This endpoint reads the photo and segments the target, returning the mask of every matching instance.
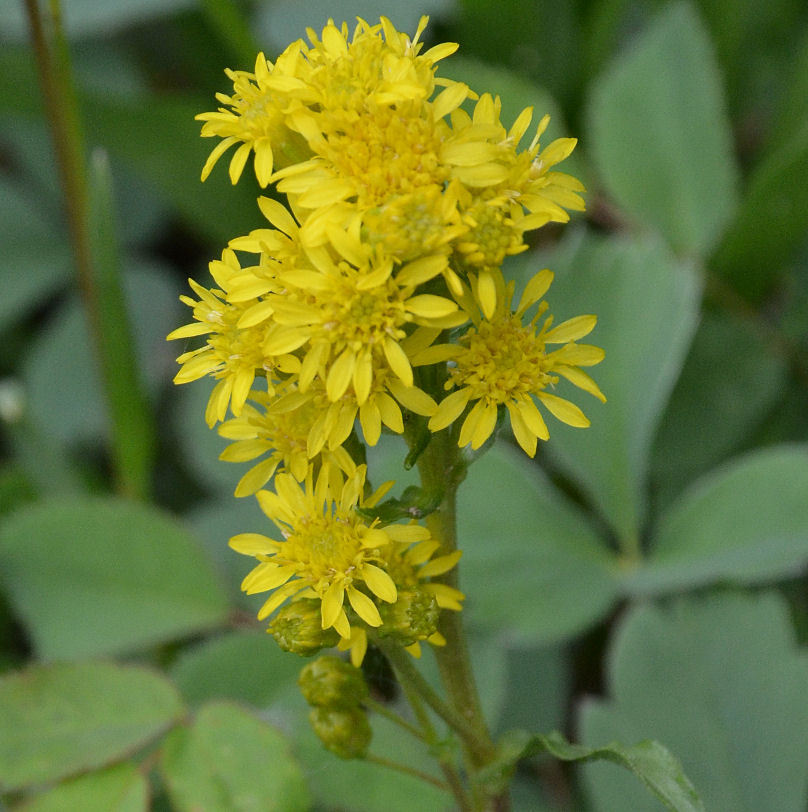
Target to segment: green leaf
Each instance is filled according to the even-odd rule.
[[[771,412],[783,396],[787,378],[787,364],[761,341],[758,333],[747,323],[725,314],[704,312],[680,377],[674,388],[654,443],[652,467],[659,502],[680,486],[726,457],[729,453],[748,442],[757,425]]]
[[[0,301],[0,328],[7,328],[28,314],[54,292],[70,281],[70,256],[65,242],[36,205],[12,183],[0,175],[0,243],[3,247],[0,257],[0,288],[4,291]]]
[[[219,454],[232,442],[219,435],[216,428],[210,429],[205,422],[205,411],[214,383],[210,378],[174,387],[170,394],[171,402],[170,418],[172,422],[173,435],[177,440],[184,461],[203,485],[231,500],[238,481],[254,463],[234,463],[219,460]],[[172,355],[177,356],[186,349],[181,342],[171,342]]]
[[[578,5],[571,3],[558,3],[551,0],[502,0],[494,4],[486,0],[461,0],[458,40],[464,54],[471,54],[487,62],[505,64],[521,73],[538,78],[558,98],[568,104],[577,87],[581,62],[577,55],[580,51],[580,24]],[[481,93],[485,88],[473,87]]]
[[[642,594],[663,592],[727,580],[745,583],[757,583],[793,574],[808,562],[808,447],[796,445],[758,450],[726,465],[698,481],[660,518],[644,567],[628,578],[626,585],[631,592]]]
[[[156,508],[115,499],[78,498],[47,501],[20,510],[7,519],[0,533],[0,580],[11,603],[30,636],[37,654],[47,660],[126,652],[204,630],[223,623],[228,608],[222,590],[195,539],[181,524]]]
[[[297,737],[296,750],[304,764],[318,809],[330,809],[336,805],[351,812],[411,812],[418,809],[429,810],[452,809],[452,798],[449,794],[417,778],[384,768],[368,761],[354,760],[335,763],[335,756],[326,750],[311,729],[304,710],[298,717],[293,728]],[[441,779],[434,756],[429,753],[421,742],[403,733],[399,726],[377,715],[371,715],[373,737],[369,752],[413,767]]]
[[[698,317],[700,284],[691,267],[675,261],[659,240],[575,239],[575,235],[548,259],[557,276],[546,297],[557,323],[582,313],[596,313],[599,324],[585,342],[605,348],[605,360],[590,371],[608,400],[604,405],[573,387],[560,385],[557,390],[580,405],[593,424],[587,429],[576,429],[554,420],[548,423],[551,436],[545,448],[580,485],[616,531],[624,549],[630,551],[638,538],[647,511],[646,489],[651,443],[659,420],[690,343]]]
[[[465,554],[460,563],[461,585],[469,597],[468,613],[472,622],[485,629],[507,630],[508,635],[525,643],[549,642],[566,638],[591,625],[608,612],[615,598],[614,562],[580,512],[563,499],[535,465],[517,451],[496,446],[472,465],[458,493],[459,546]]]
[[[226,498],[206,500],[186,516],[189,525],[194,531],[209,559],[214,564],[220,579],[224,582],[230,602],[252,614],[256,613],[267,596],[247,595],[241,591],[241,584],[244,578],[255,566],[255,558],[238,554],[228,546],[228,540],[237,533],[248,532],[268,533],[272,526],[270,521],[261,510],[255,498],[234,499],[229,492]]]
[[[40,333],[27,356],[22,370],[31,418],[38,428],[63,441],[88,440],[107,432],[104,403],[84,309],[78,297],[74,296],[66,301]],[[165,341],[165,336],[178,322],[177,288],[164,266],[138,262],[132,264],[123,280],[127,308],[135,325],[134,338],[138,363],[148,390],[154,398],[158,389],[173,373],[175,349]]]
[[[719,74],[709,38],[691,5],[684,3],[671,4],[593,86],[588,113],[590,125],[589,148],[607,190],[634,220],[658,228],[678,253],[707,255],[733,214],[736,204],[737,171],[733,161],[731,132],[725,112]]]
[[[669,809],[679,812],[702,812],[705,808],[692,784],[684,773],[680,764],[670,752],[657,741],[645,740],[631,746],[616,742],[600,747],[592,748],[570,743],[556,730],[547,735],[532,735],[523,731],[511,731],[500,745],[501,758],[497,763],[486,769],[491,779],[496,780],[497,771],[507,776],[521,759],[545,753],[563,761],[587,762],[592,761],[609,761],[630,771]],[[632,805],[618,808],[635,809]]]
[[[542,729],[554,729],[564,725],[569,704],[569,694],[574,682],[566,646],[520,647],[512,645],[506,649],[507,675],[507,690],[506,701],[495,725],[495,730],[509,730],[515,728]],[[475,664],[484,660],[484,656],[473,660]]]
[[[105,766],[130,755],[146,745],[181,717],[183,709],[178,693],[168,681],[148,669],[100,662],[38,665],[0,677],[0,786],[7,791],[55,780],[83,771]]]
[[[356,17],[360,16],[370,24],[378,24],[380,13],[388,16],[398,30],[405,32],[412,37],[423,14],[440,16],[451,9],[454,0],[423,0],[417,4],[393,3],[383,6],[376,0],[309,0],[302,4],[293,0],[274,0],[274,2],[260,4],[255,10],[254,28],[260,41],[269,43],[278,51],[282,50],[290,43],[305,36],[306,27],[311,27],[319,34],[331,17],[338,26],[345,20],[352,32],[356,24]]]
[[[88,94],[81,97],[80,102],[87,120],[88,146],[102,146],[146,181],[179,211],[186,223],[205,241],[224,245],[230,239],[267,224],[255,202],[259,188],[252,171],[245,171],[237,187],[233,187],[227,175],[226,160],[220,162],[203,185],[200,180],[201,170],[208,155],[220,139],[200,137],[200,123],[193,118],[200,113],[216,109],[216,99],[192,99],[183,96],[167,97],[153,96],[114,98],[109,95]],[[228,80],[222,76],[221,91],[227,90]],[[159,134],[159,147],[155,148],[155,134]]]
[[[768,293],[773,283],[782,272],[782,266],[794,256],[797,250],[804,245],[808,226],[808,119],[794,136],[773,151],[753,171],[739,211],[711,263],[713,269],[724,277],[745,296],[756,298]]]
[[[209,812],[298,812],[309,808],[309,798],[300,767],[290,754],[288,744],[279,732],[236,704],[217,701],[201,707],[189,728],[177,728],[167,738],[163,746],[162,767],[171,800],[178,812],[204,811]]]
[[[95,357],[99,360],[100,379],[110,430],[110,453],[117,493],[144,501],[148,497],[156,449],[156,428],[153,413],[147,400],[135,352],[134,332],[123,289],[118,232],[113,193],[113,183],[107,152],[97,149],[92,154],[88,171],[89,201],[88,230],[91,256],[88,283],[92,290],[92,318],[91,342]]]
[[[579,729],[585,743],[652,736],[676,752],[710,812],[750,812],[804,809],[808,776],[808,658],[796,646],[786,603],[776,592],[756,596],[728,593],[681,600],[664,609],[648,605],[637,607],[625,617],[613,643],[609,661],[610,701],[590,700],[581,710]],[[584,767],[585,786],[596,810],[628,809],[637,812],[659,808],[617,771],[596,765]]]
[[[213,638],[183,652],[171,668],[171,676],[189,703],[198,704],[209,699],[224,698],[240,701],[259,707],[267,705],[279,692],[296,683],[297,676],[306,661],[299,656],[282,651],[272,637],[264,631],[240,631]]]
[[[66,812],[66,810],[104,810],[104,812],[144,812],[148,809],[149,791],[148,783],[142,773],[131,763],[123,763],[102,771],[89,773],[67,781],[37,796],[30,802],[19,808],[21,812]]]
[[[168,16],[193,5],[192,0],[107,0],[103,3],[98,3],[94,0],[71,0],[65,16],[66,32],[72,37],[96,35],[109,35],[116,31],[129,26]],[[21,5],[9,4],[3,10],[4,35],[26,37],[30,32]]]

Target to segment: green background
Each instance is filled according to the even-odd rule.
[[[584,404],[593,426],[584,432],[555,423],[535,462],[525,458],[505,435],[472,468],[460,491],[461,577],[483,702],[494,730],[560,731],[589,747],[656,738],[678,758],[709,810],[804,812],[808,798],[808,591],[808,10],[802,0],[573,0],[437,0],[419,3],[174,0],[62,0],[83,131],[94,174],[92,209],[101,252],[119,266],[126,311],[112,311],[109,347],[124,406],[112,424],[71,259],[61,193],[22,5],[6,0],[0,11],[0,806],[38,810],[396,810],[452,808],[448,798],[426,784],[361,763],[340,762],[319,748],[294,683],[302,661],[279,651],[253,618],[259,602],[238,593],[248,562],[226,548],[230,534],[263,530],[265,520],[253,502],[231,497],[244,467],[216,461],[224,442],[203,424],[207,383],[172,387],[177,349],[163,337],[189,317],[177,300],[189,275],[202,281],[227,240],[261,224],[251,173],[232,188],[221,165],[203,186],[198,176],[209,148],[192,116],[215,107],[214,92],[228,90],[223,67],[250,69],[259,49],[272,56],[311,25],[387,14],[400,29],[413,32],[421,13],[432,15],[426,42],[458,41],[461,48],[438,72],[501,95],[506,126],[526,104],[553,115],[550,135],[580,138],[568,170],[586,182],[587,212],[566,226],[541,229],[530,252],[509,260],[504,271],[520,285],[542,266],[557,272],[548,299],[557,320],[590,311],[600,318],[591,341],[605,348],[606,360],[592,372],[609,402]],[[564,765],[542,756],[521,763],[512,794],[516,810],[654,810],[662,807],[633,777],[610,764]],[[372,751],[432,771],[428,755],[375,716]],[[403,482],[401,442],[386,437],[370,457],[374,472]],[[120,496],[119,459],[129,465],[143,499]],[[370,668],[375,689],[389,696],[387,672]]]

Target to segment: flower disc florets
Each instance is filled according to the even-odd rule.
[[[421,355],[422,363],[444,358],[452,361],[446,388],[455,390],[440,403],[429,424],[431,431],[441,430],[459,418],[470,403],[474,404],[462,424],[458,441],[460,446],[470,445],[477,449],[493,434],[500,405],[508,409],[515,438],[530,456],[535,454],[538,439],[548,440],[549,433],[534,398],[559,420],[575,427],[586,427],[590,422],[576,405],[548,391],[563,377],[603,401],[604,397],[595,383],[579,367],[599,364],[604,354],[600,348],[574,343],[594,329],[596,316],[578,316],[552,328],[552,317],[545,317],[547,303],[541,302],[532,318],[525,322],[525,312],[540,301],[552,281],[553,273],[545,269],[530,280],[515,311],[509,311],[514,285],[506,286],[499,272],[492,277],[492,290],[483,289],[481,280],[474,297],[466,290],[463,301],[474,323],[456,345],[432,346]],[[547,345],[563,345],[558,349],[548,352]]]
[[[345,598],[359,617],[370,626],[377,627],[382,622],[372,597],[390,603],[396,600],[396,585],[383,568],[382,549],[398,540],[420,541],[429,538],[429,532],[423,527],[392,525],[382,529],[376,521],[368,523],[353,508],[360,504],[372,504],[375,500],[360,500],[367,469],[362,465],[346,480],[328,466],[323,466],[315,482],[311,471],[302,488],[291,475],[280,473],[275,478],[275,492],[261,490],[257,496],[261,508],[280,530],[282,539],[276,540],[254,533],[236,535],[229,544],[239,552],[255,556],[261,562],[244,580],[242,588],[249,594],[267,591],[274,592],[258,612],[259,620],[269,616],[288,599],[298,595],[320,598],[322,629],[335,628],[342,638],[350,639],[350,627],[344,606]]]

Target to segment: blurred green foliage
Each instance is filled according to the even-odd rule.
[[[512,259],[506,270],[518,283],[544,265],[558,273],[549,300],[558,319],[585,311],[600,315],[593,340],[607,351],[595,375],[609,402],[589,409],[593,428],[581,433],[558,426],[534,463],[503,441],[472,467],[460,493],[462,578],[484,705],[497,732],[516,726],[557,727],[589,746],[657,738],[679,758],[710,810],[805,810],[808,785],[808,676],[806,672],[808,525],[808,11],[802,0],[571,0],[425,0],[419,3],[259,0],[63,0],[86,147],[109,153],[111,187],[97,187],[116,255],[133,346],[114,374],[143,389],[143,415],[111,427],[92,336],[74,278],[59,184],[21,4],[7,1],[0,11],[0,692],[0,793],[6,806],[31,810],[349,809],[370,812],[447,807],[447,797],[425,783],[363,763],[337,763],[319,748],[294,682],[301,660],[280,652],[252,621],[256,604],[237,592],[244,565],[225,547],[229,534],[263,529],[261,511],[230,496],[241,471],[215,459],[223,444],[204,424],[205,383],[173,388],[174,350],[163,337],[186,318],[177,300],[187,275],[202,279],[227,240],[260,224],[255,185],[231,186],[220,170],[201,187],[198,176],[210,145],[199,138],[194,114],[214,108],[224,66],[249,69],[259,48],[271,55],[310,25],[386,13],[400,29],[413,30],[421,13],[433,15],[426,39],[460,41],[460,55],[443,63],[445,74],[502,95],[506,121],[528,103],[553,114],[552,133],[581,139],[568,169],[586,181],[588,209],[564,233],[544,228],[534,251]],[[521,765],[513,795],[516,810],[655,810],[661,805],[611,764],[562,769],[536,757]],[[374,716],[374,751],[425,770],[435,769],[423,752]],[[122,464],[141,467],[150,498],[136,503],[116,495],[115,469]],[[385,437],[370,464],[401,483],[401,444]],[[391,690],[383,673],[373,676],[382,695]]]

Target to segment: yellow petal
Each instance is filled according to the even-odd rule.
[[[404,351],[398,343],[390,337],[385,337],[383,345],[385,356],[392,370],[399,378],[406,387],[411,387],[413,383],[413,377],[412,368],[408,359]]]
[[[382,420],[380,411],[374,399],[362,403],[359,409],[359,418],[365,441],[371,447],[376,445],[380,437],[382,425]]]
[[[237,183],[242,173],[247,160],[252,150],[252,144],[249,142],[242,144],[233,155],[229,167],[229,175],[233,186]]]
[[[553,372],[565,378],[579,388],[591,394],[602,402],[606,402],[606,398],[592,378],[581,370],[575,367],[570,367],[560,365],[553,367]]]
[[[579,408],[574,404],[560,397],[543,392],[538,394],[539,399],[545,406],[556,418],[569,425],[576,427],[588,427],[590,422]]]
[[[272,554],[276,552],[278,543],[267,537],[256,533],[242,533],[232,537],[229,542],[229,546],[237,552],[247,555]]]
[[[378,609],[370,598],[350,585],[346,590],[349,602],[360,618],[373,627],[377,627],[382,625],[382,620],[380,615]]]
[[[279,463],[279,459],[273,456],[261,462],[249,470],[240,480],[235,490],[234,495],[238,498],[242,498],[254,494],[267,483],[274,473]]]
[[[516,313],[521,316],[530,306],[541,299],[545,294],[553,281],[554,275],[552,271],[548,269],[543,269],[529,280],[520,298]]]
[[[506,405],[510,414],[511,428],[514,436],[520,446],[529,457],[534,457],[537,449],[537,438],[535,434],[529,430],[517,407],[514,403],[510,402]]]
[[[597,316],[593,315],[582,315],[570,319],[557,326],[545,333],[544,338],[546,343],[564,344],[570,342],[575,341],[587,335],[595,327],[597,320]]]
[[[384,527],[384,532],[392,539],[397,542],[412,543],[424,541],[430,538],[430,531],[426,528],[416,524],[392,524]]]
[[[370,564],[365,564],[361,570],[362,577],[370,590],[378,597],[388,603],[393,603],[397,598],[397,590],[395,584],[389,574],[377,566]]]
[[[350,349],[346,349],[332,364],[327,376],[326,383],[326,389],[328,398],[333,402],[339,400],[347,389],[353,375],[356,359],[354,354]]]
[[[487,272],[481,272],[478,277],[477,294],[483,314],[489,320],[493,317],[496,307],[496,284],[493,275]]]
[[[496,426],[497,414],[497,406],[493,403],[487,403],[484,408],[473,435],[471,438],[472,449],[476,449],[483,445],[493,432]]]
[[[393,379],[387,385],[388,389],[393,395],[404,407],[417,414],[424,416],[432,416],[437,410],[437,405],[433,399],[426,393],[417,387],[413,386],[404,386],[400,381]]]
[[[466,407],[471,396],[471,389],[465,388],[451,393],[438,405],[437,410],[430,420],[428,426],[432,432],[437,432],[445,428],[455,421],[462,413]]]
[[[269,197],[263,196],[258,198],[258,204],[261,211],[268,221],[276,228],[290,236],[296,234],[299,228],[294,218],[286,207],[278,201]]]
[[[410,298],[405,303],[405,308],[410,312],[420,317],[427,318],[441,318],[453,313],[457,310],[457,305],[448,299],[440,296],[429,294],[421,294]]]
[[[451,553],[432,560],[422,567],[419,572],[419,577],[424,578],[437,576],[443,574],[453,568],[458,562],[462,555],[462,550],[456,550]]]
[[[343,607],[344,595],[344,588],[341,582],[338,581],[331,584],[322,598],[321,611],[321,616],[322,628],[325,629],[332,627],[335,623]]]
[[[467,416],[462,425],[458,441],[459,447],[464,447],[470,443],[477,429],[478,425],[482,419],[485,413],[486,405],[482,400],[478,400]]]

